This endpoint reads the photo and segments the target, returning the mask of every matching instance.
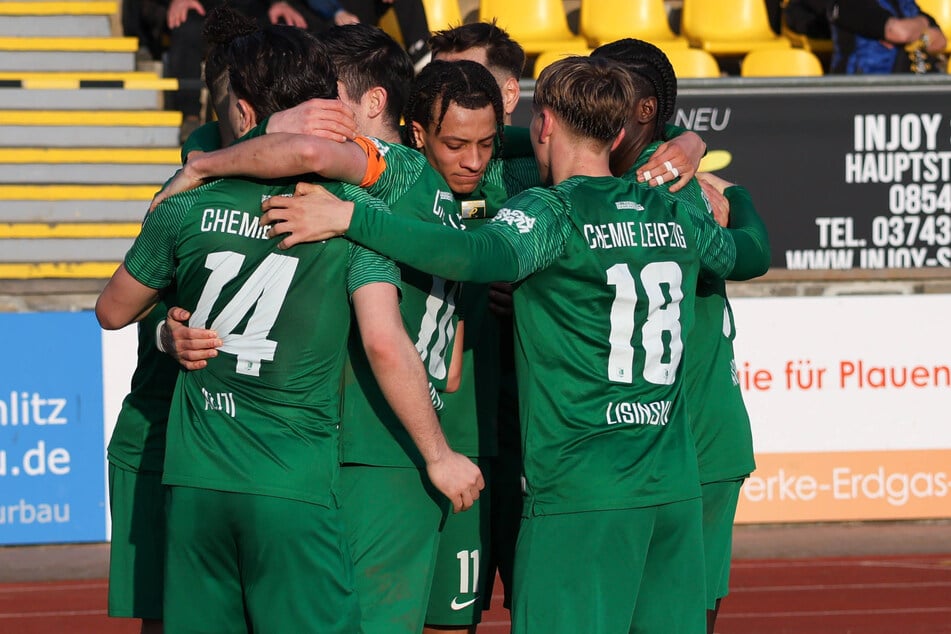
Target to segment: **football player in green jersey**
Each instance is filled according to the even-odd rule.
[[[367,372],[358,352],[351,349],[342,430],[342,503],[353,550],[365,632],[419,631],[432,579],[432,560],[443,518],[414,467],[419,461],[381,406],[371,382],[359,377]],[[478,64],[437,66],[423,70],[406,117],[415,143],[425,147],[440,146],[431,160],[452,183],[452,189],[472,190],[493,153],[502,112],[501,99],[491,75]],[[326,39],[341,74],[341,95],[353,108],[363,130],[389,142],[398,133],[399,111],[392,108],[405,94],[393,81],[401,66],[393,51],[404,54],[395,42],[379,30],[362,24],[331,30]],[[387,165],[378,183],[370,183],[370,191],[389,201],[393,211],[423,220],[439,208],[446,222],[459,226],[458,208],[445,181],[420,154],[403,146],[381,143]],[[453,285],[405,267],[402,309],[409,332],[439,334],[444,326],[452,326]],[[236,148],[230,154],[242,153],[226,169],[273,176],[284,170],[293,150],[283,138],[271,135]],[[468,446],[467,453],[478,454],[477,430],[469,428],[460,404],[442,413],[442,423],[451,445]],[[452,332],[429,343],[417,342],[430,367],[450,349],[461,351],[461,344],[452,345]],[[197,173],[212,170],[226,152],[196,158],[189,167]],[[305,156],[337,166],[344,163],[326,158],[327,144],[313,139],[296,139],[323,147]],[[254,171],[259,168],[241,163],[255,146],[269,172]],[[439,387],[447,385],[445,369],[430,378]],[[366,503],[391,487],[395,492],[372,504]],[[380,182],[397,182],[381,192]],[[452,303],[434,301],[444,294]],[[325,169],[317,163],[307,164],[312,169]],[[426,324],[439,324],[436,331]]]
[[[684,336],[690,330],[698,267],[720,277],[737,268],[735,241],[708,216],[695,217],[657,192],[610,176],[609,154],[626,122],[626,112],[636,95],[629,74],[603,59],[569,58],[546,69],[536,87],[532,137],[541,174],[556,184],[553,190],[533,189],[510,201],[490,224],[457,235],[343,203],[318,190],[304,197],[266,202],[267,220],[273,209],[305,209],[326,223],[322,238],[340,233],[411,264],[464,280],[522,280],[514,295],[526,498],[518,546],[513,613],[515,632],[628,631],[632,623],[645,632],[697,632],[704,627],[704,587],[694,567],[702,559],[701,510],[696,457],[681,396]],[[749,197],[737,193],[731,201],[737,218],[751,213]]]
[[[483,576],[485,607],[490,603],[496,568],[502,582],[504,607],[510,607],[514,552],[522,506],[520,453],[511,312],[511,285],[499,282],[487,286],[468,283],[463,290],[474,298],[469,304],[488,303],[494,314],[485,316],[480,323],[470,316],[467,349],[477,346],[480,358],[492,360],[489,368],[484,361],[474,377],[479,394],[480,434],[497,429],[497,443],[483,443],[483,462],[491,471],[487,489],[491,502],[491,547],[486,543],[483,550],[491,559]],[[520,97],[519,81],[525,64],[525,52],[497,23],[477,22],[435,32],[429,42],[435,60],[470,60],[482,64],[492,73],[502,92],[506,125],[510,124]],[[464,223],[470,227],[477,227],[495,216],[505,200],[527,188],[539,184],[533,153],[525,129],[507,127],[501,160],[493,160],[476,190],[462,198]],[[439,557],[447,562],[436,567],[458,570],[459,581],[453,584],[446,583],[442,596],[438,593],[439,583],[435,583],[427,622],[439,626],[439,631],[448,631],[444,624],[479,623],[479,605],[458,610],[454,588],[466,585],[466,569],[454,564],[461,547],[451,548],[445,529]],[[678,136],[660,155],[684,166],[684,172],[689,175],[698,163],[704,147],[699,137],[692,133]],[[470,516],[448,518],[447,529],[452,532],[454,523],[472,523]],[[458,401],[465,387],[450,398]],[[491,350],[498,350],[498,360],[490,356]],[[497,413],[487,412],[497,403]],[[485,530],[478,533],[484,542]],[[457,628],[460,633],[472,628]]]
[[[694,327],[686,342],[691,352],[685,363],[685,395],[691,428],[697,449],[703,505],[703,523],[707,600],[707,633],[712,634],[721,600],[728,592],[733,523],[741,484],[755,468],[750,423],[737,379],[733,348],[735,329],[724,280],[701,277],[697,290]],[[642,77],[648,81],[632,108],[632,115],[654,122],[654,130],[645,130],[653,143],[665,122],[672,116],[676,97],[676,77],[667,56],[654,45],[640,40],[625,39],[598,47],[592,54],[617,61],[634,75]],[[634,179],[636,167],[645,163],[656,143],[636,154],[633,150],[643,145],[631,132],[612,155],[612,172],[627,179]],[[765,228],[760,221],[754,242],[739,242],[753,247],[761,266],[735,279],[743,279],[765,272],[769,265],[770,253]],[[691,181],[676,194],[674,198],[692,201],[692,209],[707,213],[700,181]],[[731,184],[709,174],[722,190]],[[717,190],[709,195],[721,195]]]
[[[164,294],[155,307],[138,325],[137,365],[132,377],[130,394],[123,401],[107,451],[109,466],[109,507],[111,520],[108,613],[111,617],[142,618],[141,634],[161,634],[165,552],[165,489],[161,482],[165,451],[166,424],[179,368],[157,345],[157,332],[174,300],[174,289]],[[224,37],[230,39],[241,33],[247,34],[258,30],[257,21],[237,13],[229,13],[226,20],[214,19],[205,22],[204,33],[207,44],[204,63],[211,77],[223,74],[224,55],[220,40]],[[227,87],[213,84],[208,87],[213,99],[227,98]]]
[[[212,182],[193,192],[168,199],[150,217],[126,261],[100,297],[96,311],[105,327],[117,327],[135,319],[171,279],[179,280],[179,299],[192,308],[192,324],[210,324],[223,336],[222,352],[203,371],[184,374],[177,388],[164,479],[171,484],[166,619],[167,632],[197,627],[210,631],[276,630],[353,632],[360,626],[350,561],[336,509],[338,388],[350,311],[346,297],[351,294],[370,362],[392,407],[407,421],[433,483],[461,508],[478,495],[481,477],[473,463],[449,450],[428,399],[425,373],[399,319],[395,270],[372,254],[320,245],[278,254],[277,241],[257,222],[262,198],[292,192],[292,185],[231,180]],[[303,32],[271,26],[260,34],[236,39],[231,46],[229,120],[239,137],[276,107],[288,107],[309,96],[332,96],[335,90],[333,70],[319,45]],[[286,81],[289,74],[306,69],[301,82]],[[263,95],[258,106],[250,98]]]

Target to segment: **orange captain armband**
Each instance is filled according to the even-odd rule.
[[[378,146],[370,138],[363,136],[358,136],[354,138],[354,142],[361,147],[367,157],[367,166],[366,171],[359,185],[361,187],[367,187],[375,183],[386,169],[387,165],[384,157]]]

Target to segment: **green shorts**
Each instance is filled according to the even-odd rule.
[[[168,517],[168,543],[164,613],[166,634],[209,632],[312,632],[350,634],[359,631],[359,605],[354,586],[353,571],[339,510],[295,500],[267,496],[173,486],[169,488]]]
[[[696,499],[645,508],[588,512],[523,518],[517,543],[512,634],[543,633],[549,634],[617,634],[636,631],[640,634],[693,634],[705,632],[704,583],[699,564],[702,560],[701,499]]]
[[[733,527],[740,490],[745,478],[702,484],[704,558],[706,570],[706,582],[707,592],[706,605],[708,610],[716,609],[716,601],[728,595],[732,549]]]
[[[109,494],[112,528],[110,550],[108,616],[158,620],[162,619],[165,540],[165,488],[161,483],[162,473],[134,472],[110,463],[108,467]]]
[[[418,634],[423,628],[441,527],[449,509],[449,500],[431,485],[425,473],[413,467],[404,468],[357,465],[342,465],[340,472],[340,492],[341,507],[353,559],[361,612],[362,634]]]
[[[480,465],[486,485],[472,507],[464,512],[449,514],[440,535],[434,574],[425,623],[431,626],[465,626],[478,624],[481,620],[486,585],[489,560],[489,534],[491,511],[491,475],[485,461],[475,461]]]

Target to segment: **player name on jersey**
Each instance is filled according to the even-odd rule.
[[[244,211],[224,209],[213,209],[209,208],[202,211],[201,222],[201,232],[218,232],[241,236],[249,238],[266,240],[270,238],[270,226],[260,226],[259,217]]]
[[[626,424],[665,426],[669,422],[672,401],[665,400],[646,403],[628,402],[608,403],[605,414],[607,425]]]
[[[609,249],[623,247],[666,247],[687,248],[682,226],[675,222],[641,222],[630,221],[624,222],[601,224],[584,224],[584,234],[590,249]]]

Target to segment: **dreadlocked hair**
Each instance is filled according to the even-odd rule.
[[[269,25],[248,35],[234,39],[228,46],[226,57],[231,88],[236,96],[248,101],[260,121],[276,112],[290,108],[312,98],[332,99],[337,97],[337,76],[331,58],[323,44],[305,30],[285,25]]]
[[[209,12],[203,26],[204,54],[204,80],[215,103],[222,99],[227,90],[227,74],[226,51],[229,45],[234,39],[251,34],[259,28],[258,23],[252,18],[225,5],[221,5]]]
[[[590,55],[609,58],[619,63],[637,79],[643,80],[637,86],[640,96],[655,96],[657,100],[657,114],[654,133],[655,138],[659,138],[663,131],[663,127],[671,118],[674,112],[677,93],[677,79],[673,68],[666,54],[659,48],[648,42],[632,38],[626,38],[602,46],[594,50]],[[650,92],[641,93],[642,86]]]
[[[492,106],[496,117],[498,146],[503,137],[504,113],[500,89],[492,74],[482,65],[468,60],[450,61],[435,60],[429,63],[418,75],[404,112],[404,119],[407,124],[404,128],[404,143],[418,150],[409,124],[414,121],[427,130],[434,124],[434,131],[438,134],[450,104],[455,103],[462,108],[474,110]]]

